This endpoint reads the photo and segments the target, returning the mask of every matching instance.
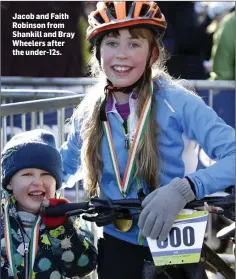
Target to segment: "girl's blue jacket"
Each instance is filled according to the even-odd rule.
[[[234,185],[235,177],[235,133],[234,129],[226,124],[201,98],[196,95],[191,93],[181,85],[162,79],[159,79],[154,82],[154,99],[157,105],[156,112],[156,119],[160,128],[160,134],[157,139],[161,162],[160,179],[160,183],[163,187],[176,177],[182,178],[188,176],[195,186],[197,199],[200,199],[207,195],[223,190],[229,186]],[[81,140],[78,119],[74,118],[67,140],[62,146],[60,151],[62,156],[63,162],[64,181],[67,182],[70,178],[74,183],[76,179],[76,174],[80,166],[80,162]],[[107,105],[108,118],[110,123],[112,135],[121,177],[123,178],[128,157],[128,150],[125,149],[125,137],[122,119],[116,110],[115,105],[115,99],[111,97],[112,98]],[[117,184],[107,144],[107,139],[103,135],[102,144],[102,156],[104,164],[100,185],[103,198],[113,199],[121,199],[122,197]],[[105,232],[116,237],[132,243],[137,244],[139,237],[139,229],[136,224],[129,232],[125,233],[118,232],[113,225],[109,225],[104,228]],[[128,128],[131,141],[135,129],[135,98],[133,93],[130,98],[130,115],[128,119]],[[214,160],[212,165],[204,169],[197,169],[199,145],[210,158]],[[140,178],[138,179],[134,178],[131,185],[127,198],[133,198],[137,197],[137,191],[141,186],[147,194],[148,188],[146,183]]]

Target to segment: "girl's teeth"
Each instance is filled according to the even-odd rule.
[[[116,67],[112,67],[117,71],[124,72],[130,70],[130,67],[126,67],[114,66]]]

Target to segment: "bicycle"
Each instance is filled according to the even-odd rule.
[[[98,226],[103,226],[117,221],[118,220],[132,220],[133,216],[139,214],[142,209],[141,205],[142,201],[145,196],[142,192],[138,192],[138,199],[131,199],[111,200],[103,199],[96,197],[90,199],[90,201],[78,203],[72,203],[60,205],[56,207],[50,207],[47,200],[42,203],[41,209],[46,216],[59,216],[64,215],[71,216],[84,214],[83,219],[93,222],[96,222]],[[208,212],[222,215],[231,220],[235,220],[235,194],[230,194],[224,197],[207,197],[201,200],[196,200],[187,204],[185,208],[197,210],[207,209]],[[207,245],[203,242],[201,254],[199,262],[211,267],[217,272],[218,272],[228,279],[235,279],[235,271]],[[174,265],[157,267],[153,264],[148,267],[149,269],[147,273],[151,274],[165,272],[168,274],[168,268]],[[226,233],[222,233],[223,237],[233,237],[232,225],[231,227]],[[135,213],[130,211],[134,209],[138,211]],[[153,278],[152,276],[147,278]]]

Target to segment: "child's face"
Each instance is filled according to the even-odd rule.
[[[40,169],[32,168],[27,169],[23,169],[19,171],[12,177],[10,182],[7,186],[7,189],[12,190],[13,194],[16,198],[19,209],[29,212],[34,213],[38,213],[42,202],[45,199],[52,198],[55,196],[56,186],[56,180],[46,171]]]
[[[115,35],[109,36],[104,37],[101,43],[101,47],[100,51],[101,55],[101,64],[102,68],[106,75],[108,79],[112,82],[113,86],[122,87],[126,87],[131,85],[135,83],[142,75],[145,69],[148,55],[149,51],[149,45],[147,39],[141,38],[132,38],[130,33],[129,33],[128,29],[120,29],[119,32],[120,35],[116,36]]]

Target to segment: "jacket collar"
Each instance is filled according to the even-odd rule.
[[[116,99],[113,94],[109,94],[106,106],[106,109],[107,113],[114,112],[118,113],[117,108],[116,110],[116,106],[117,102]],[[129,97],[129,100],[130,110],[134,108],[135,108],[137,98],[137,94],[136,92],[132,92]]]

